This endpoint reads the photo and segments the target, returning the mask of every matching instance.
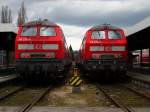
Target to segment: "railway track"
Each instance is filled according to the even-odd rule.
[[[14,112],[27,112],[42,99],[49,91],[52,87],[53,86],[50,86],[46,88],[45,87],[43,88],[33,89],[33,90],[27,87],[28,86],[25,86],[21,87],[14,87],[14,88],[13,90],[11,86],[9,89],[5,89],[5,88],[1,91],[4,91],[0,93],[0,101],[1,103],[6,102],[12,101],[11,99],[17,98],[18,96],[18,98],[23,97],[23,98],[25,97],[23,96],[18,95],[20,94],[20,92],[27,95],[24,95],[27,96],[28,96],[28,92],[31,91],[33,91],[31,95],[30,100],[25,101],[21,102],[23,101],[19,102],[21,103],[20,108],[19,108]],[[15,96],[17,97],[14,97]]]
[[[108,98],[109,101],[113,103],[116,107],[120,108],[125,112],[135,112],[132,108],[124,104],[119,98],[115,97],[113,96],[115,95],[112,95],[108,94],[104,88],[99,84],[96,84],[99,90],[104,94],[106,98]]]
[[[30,102],[29,102],[25,105],[18,109],[16,112],[26,112],[30,111],[32,107],[38,103],[46,94],[47,92],[48,94],[49,90],[53,87],[51,86],[47,87],[45,90],[44,89],[42,93],[38,95]]]
[[[10,90],[11,91],[9,92],[8,92],[5,94],[0,95],[0,101],[1,101],[12,95],[13,95],[18,92],[24,89],[24,87],[18,87],[13,90]],[[5,91],[9,91],[9,90],[5,90]]]
[[[98,88],[110,101],[111,102],[117,107],[121,108],[123,111],[128,112],[134,112],[136,111],[136,107],[149,107],[150,105],[150,94],[148,94],[145,90],[145,92],[136,88],[136,89],[134,88],[130,85],[127,86],[127,85],[122,84],[110,86],[105,86],[98,84],[97,85]]]
[[[136,89],[130,86],[124,85],[120,85],[123,87],[124,87],[129,90],[137,94],[146,99],[150,100],[150,94],[147,94]]]

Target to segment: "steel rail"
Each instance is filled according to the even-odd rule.
[[[111,95],[110,95],[102,88],[100,84],[96,84],[99,90],[105,95],[107,99],[111,101],[115,106],[120,108],[125,112],[136,112],[128,106],[126,105],[117,98],[115,98]]]
[[[138,95],[143,97],[149,100],[150,100],[150,95],[146,94],[135,89],[131,87],[129,87],[125,85],[120,85],[131,91],[137,94]]]
[[[15,112],[29,112],[33,106],[37,104],[46,94],[46,93],[50,92],[49,91],[52,87],[53,86],[49,86],[49,87],[45,89],[42,93],[38,95],[30,102],[22,107],[18,110]]]
[[[1,101],[10,96],[23,89],[25,88],[23,87],[18,87],[18,88],[8,93],[1,96],[0,97],[0,101]]]

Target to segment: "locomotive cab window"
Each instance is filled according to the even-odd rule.
[[[93,31],[92,34],[91,38],[94,39],[105,39],[105,31]]]
[[[121,39],[122,37],[120,32],[118,31],[108,31],[108,38],[111,39]]]
[[[40,30],[40,36],[56,36],[56,33],[55,28],[49,27],[41,27]]]
[[[21,34],[21,36],[36,36],[37,34],[37,28],[35,27],[23,27]]]

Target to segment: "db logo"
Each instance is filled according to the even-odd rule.
[[[42,44],[35,44],[34,47],[36,49],[42,49]]]
[[[112,50],[111,47],[107,47],[109,46],[105,47],[105,51],[111,51]]]

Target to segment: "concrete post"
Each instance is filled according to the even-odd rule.
[[[8,69],[10,62],[9,58],[10,52],[10,51],[8,47],[7,46],[6,51],[6,66]],[[7,45],[8,46],[9,46],[9,43],[10,45],[12,35],[10,33],[7,38],[7,43],[6,41]]]
[[[143,53],[141,48],[140,53],[140,67],[142,65],[142,61]]]
[[[6,66],[8,69],[9,65],[9,51],[10,50],[6,49]]]
[[[149,68],[150,66],[150,46],[149,48]]]

